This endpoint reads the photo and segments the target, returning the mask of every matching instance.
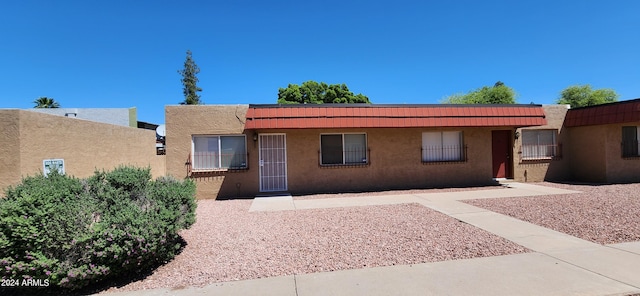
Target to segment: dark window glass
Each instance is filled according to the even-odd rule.
[[[342,135],[321,135],[321,142],[322,164],[343,164],[343,156]]]
[[[622,128],[622,141],[623,157],[633,157],[639,155],[639,148],[638,135],[640,132],[636,126],[626,126]]]

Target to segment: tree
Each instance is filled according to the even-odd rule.
[[[484,86],[483,87],[470,92],[466,94],[455,94],[448,97],[443,100],[442,103],[453,104],[514,104],[516,95],[514,90],[506,85],[502,82],[498,81],[492,87]]]
[[[45,97],[41,97],[33,101],[34,105],[35,104],[34,108],[60,108],[60,104],[57,102],[52,98]]]
[[[190,50],[187,50],[183,69],[177,72],[182,75],[181,81],[183,85],[183,93],[185,98],[183,102],[179,103],[182,105],[194,105],[203,104],[198,93],[203,89],[197,86],[198,79],[196,75],[200,72],[200,69],[197,65],[192,58],[192,54]]]
[[[319,83],[314,81],[307,81],[302,83],[302,85],[290,84],[285,88],[279,88],[277,104],[303,104],[308,103],[312,104],[333,103],[365,103],[370,104],[368,97],[361,94],[356,95],[348,89],[348,87],[344,84],[335,84],[329,85],[323,82]]]
[[[557,100],[557,104],[569,104],[571,108],[598,105],[617,101],[619,96],[613,89],[599,89],[593,90],[589,84],[584,85],[578,85],[570,86],[561,91],[560,96]]]

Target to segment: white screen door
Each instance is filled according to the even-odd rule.
[[[259,134],[259,157],[260,179],[260,192],[287,191],[287,175],[286,152],[286,139],[284,134]]]

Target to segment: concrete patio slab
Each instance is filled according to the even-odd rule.
[[[631,242],[606,245],[609,247],[627,251],[630,252],[640,255],[640,241],[638,242]]]
[[[528,183],[512,182],[507,184],[507,188],[526,190],[540,193],[545,195],[566,194],[580,193],[580,191],[571,190],[553,187],[539,185]]]
[[[295,210],[293,199],[291,195],[285,195],[281,196],[255,197],[250,207],[249,212],[262,211],[276,211],[291,210]]]
[[[418,202],[417,197],[412,195],[383,195],[381,196],[372,196],[350,197],[336,198],[318,199],[294,200],[295,208],[299,210],[306,209],[328,208],[349,207],[362,206],[387,205],[413,203]]]
[[[488,210],[454,200],[446,199],[440,199],[431,197],[429,198],[423,196],[419,196],[420,200],[418,203],[422,205],[438,211],[448,215],[466,214],[473,213],[490,213]]]
[[[598,275],[539,253],[528,253],[515,255],[459,260],[421,264],[338,271],[334,272],[296,275],[298,296],[333,295],[616,295],[622,295],[639,292],[639,289]]]
[[[622,250],[600,245],[595,247],[582,249],[573,249],[558,251],[551,251],[546,254],[601,275],[608,277],[635,287],[640,288],[640,255]]]

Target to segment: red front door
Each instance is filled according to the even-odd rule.
[[[493,178],[512,178],[511,171],[511,161],[512,157],[511,140],[511,130],[497,130],[492,132],[492,152],[493,174]]]

